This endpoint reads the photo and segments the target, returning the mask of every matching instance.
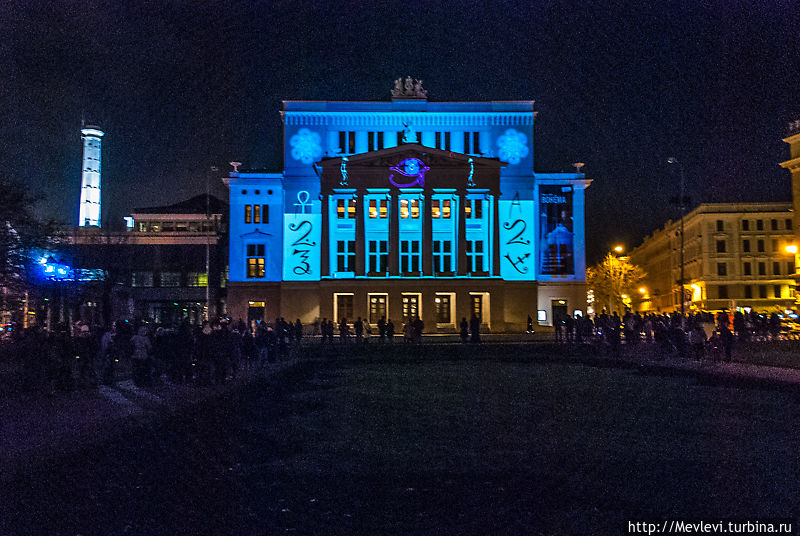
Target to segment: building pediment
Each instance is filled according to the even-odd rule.
[[[344,158],[346,158],[346,165],[351,168],[358,167],[380,167],[385,168],[393,166],[408,158],[416,158],[422,161],[429,167],[445,167],[462,168],[471,161],[475,167],[482,167],[499,169],[508,165],[496,158],[485,158],[428,147],[420,144],[412,143],[384,149],[351,155],[346,157],[336,157],[323,159],[320,164],[324,169],[340,167]]]

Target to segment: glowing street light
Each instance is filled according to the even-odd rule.
[[[791,244],[793,245],[788,245],[785,247],[785,251],[788,253],[793,254],[797,254],[798,250],[798,249],[797,245],[795,245]]]
[[[622,253],[624,251],[624,247],[620,245],[618,245],[614,247],[613,250],[618,253]]]

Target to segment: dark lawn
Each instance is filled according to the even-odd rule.
[[[742,517],[791,516],[800,513],[800,438],[797,393],[698,384],[692,377],[649,376],[632,369],[601,368],[567,363],[480,359],[458,361],[391,358],[306,362],[245,390],[237,399],[221,400],[157,424],[143,423],[122,432],[106,444],[69,457],[6,487],[0,510],[0,534],[422,534],[625,534],[625,519],[658,516]]]

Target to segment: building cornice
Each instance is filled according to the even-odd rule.
[[[529,126],[534,124],[534,114],[530,112],[410,112],[406,111],[386,112],[367,111],[347,112],[282,111],[281,115],[285,125],[308,126],[325,126],[374,128],[380,131],[393,127],[402,130],[405,124],[410,124],[416,129],[427,127],[463,127],[468,130],[483,126]]]
[[[800,157],[779,163],[781,167],[794,171],[800,169]]]

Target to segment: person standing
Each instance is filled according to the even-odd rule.
[[[387,320],[386,329],[386,333],[387,339],[390,343],[394,341],[395,332],[395,328],[394,324],[390,319]]]
[[[379,320],[377,324],[378,329],[379,339],[381,342],[385,341],[386,335],[386,322],[385,317],[382,316]]]
[[[461,342],[464,343],[468,342],[469,338],[469,325],[465,317],[462,317],[460,324],[460,334]]]
[[[297,346],[300,346],[303,336],[303,325],[298,317],[294,325],[294,329],[295,339]]]
[[[112,323],[111,328],[106,331],[101,338],[99,355],[102,369],[102,381],[104,385],[112,385],[115,380],[115,365],[118,361],[115,345],[116,329],[116,323]]]
[[[472,343],[481,343],[480,334],[480,321],[476,315],[472,314],[469,325],[470,326],[471,340]]]
[[[356,321],[354,323],[354,329],[357,343],[363,343],[363,333],[364,327],[362,322],[361,317],[357,317]]]
[[[133,352],[131,356],[133,367],[133,378],[135,386],[142,387],[147,383],[147,378],[149,371],[149,365],[150,355],[152,351],[152,345],[149,339],[146,326],[141,326],[136,334],[131,339],[131,344],[133,348]]]

